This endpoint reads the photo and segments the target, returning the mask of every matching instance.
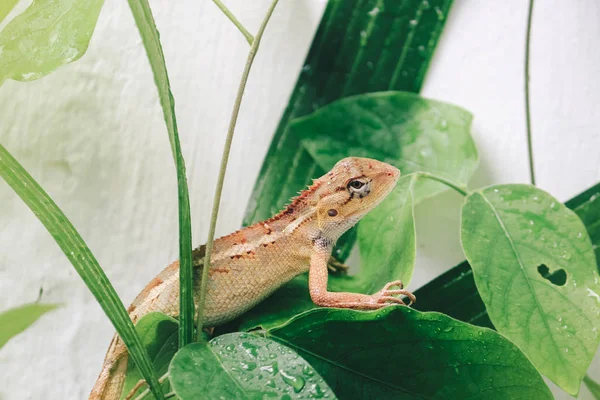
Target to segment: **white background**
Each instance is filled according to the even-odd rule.
[[[32,84],[7,81],[0,89],[0,140],[53,197],[84,237],[127,305],[152,276],[177,257],[177,209],[176,180],[166,130],[148,62],[126,1],[106,0],[87,53],[83,58]],[[0,180],[0,310],[35,300],[42,286],[44,302],[63,303],[62,307],[10,342],[0,352],[0,399],[85,399],[97,375],[114,329],[43,226],[5,183]],[[481,165],[472,182],[473,187],[494,183],[529,182],[523,96],[524,41],[527,7],[526,0],[502,1],[456,0],[426,80],[423,95],[457,104],[475,113],[473,135],[481,156]],[[596,0],[544,0],[536,2],[532,42],[531,79],[535,166],[539,186],[564,201],[600,181],[600,137],[597,133],[600,96],[600,6]],[[152,1],[152,5],[161,35],[174,94],[191,195],[194,245],[205,242],[211,203],[224,136],[247,49],[245,40],[210,1]],[[275,128],[301,68],[325,4],[325,0],[281,0],[268,27],[248,85],[233,146],[217,233],[225,234],[238,228],[252,187]],[[412,290],[464,259],[458,240],[459,196],[449,192],[422,204],[417,211],[419,252]],[[269,0],[227,0],[227,4],[252,32],[256,32]],[[600,378],[597,359],[591,375]],[[591,399],[591,395],[583,388],[580,398]],[[569,397],[555,389],[558,399]]]

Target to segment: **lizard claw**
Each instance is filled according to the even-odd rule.
[[[350,267],[336,259],[335,257],[331,256],[328,261],[327,266],[329,271],[333,273],[340,274],[347,274]]]
[[[383,289],[378,292],[374,295],[378,303],[394,304],[398,304],[407,305],[402,299],[394,296],[399,295],[403,295],[409,298],[409,306],[416,302],[416,297],[412,293],[408,291],[403,289],[404,287],[402,281],[398,280],[397,281],[393,281],[386,284]],[[389,289],[393,287],[399,287],[399,289]]]
[[[395,281],[389,282],[384,286],[383,291],[388,290],[392,287],[397,286],[400,288],[398,289],[403,289],[404,287],[403,283],[401,280],[397,280]]]

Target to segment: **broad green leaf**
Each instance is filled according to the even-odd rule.
[[[477,150],[470,134],[472,115],[462,108],[438,101],[423,98],[410,92],[379,92],[345,98],[320,109],[308,116],[291,122],[289,128],[291,136],[300,138],[302,145],[323,171],[328,171],[342,158],[350,155],[375,158],[396,166],[405,174],[422,170],[447,178],[465,186],[478,164]],[[421,180],[415,187],[415,198],[420,200],[445,190],[444,186],[428,180]]]
[[[325,173],[299,143],[299,139],[287,130],[290,121],[306,115],[336,100],[352,95],[391,90],[419,92],[431,58],[445,23],[452,0],[408,0],[399,2],[394,0],[329,0],[300,75],[270,146],[247,207],[244,225],[269,218],[313,178]],[[336,256],[343,261],[348,255],[353,241],[351,232],[341,238],[340,246],[348,239],[349,244],[339,247]]]
[[[474,282],[473,273],[469,264],[465,261],[430,282],[421,288],[414,292],[418,299],[413,308],[423,311],[438,311],[460,320],[481,326],[493,327]],[[597,263],[600,269],[600,200],[600,183],[583,192],[565,203],[567,207],[573,210],[582,220],[591,239],[595,250]]]
[[[380,289],[387,282],[399,279],[408,287],[412,276],[416,254],[416,236],[413,209],[413,187],[416,180],[416,175],[409,175],[400,179],[396,187],[381,204],[364,218],[359,226],[358,235],[361,263],[361,273],[359,274],[363,291],[374,292]]]
[[[564,390],[573,395],[577,394],[583,377],[596,351],[600,339],[597,332],[600,325],[600,281],[592,244],[583,224],[577,215],[543,191],[530,185],[497,185],[474,192],[468,196],[462,210],[461,240],[467,259],[472,266],[476,285],[496,329],[511,340],[525,352],[536,368]],[[550,271],[566,276],[566,281],[554,283],[542,276]]]
[[[169,378],[175,393],[181,400],[193,400],[201,398],[252,399],[279,398],[286,399],[304,399],[325,398],[336,399],[335,395],[315,370],[293,350],[270,339],[244,333],[231,333],[214,338],[208,343],[195,343],[182,348],[175,356],[169,368]]]
[[[147,0],[128,0],[132,12],[140,33],[153,73],[168,133],[177,173],[179,222],[180,288],[180,331],[179,342],[180,348],[193,341],[194,324],[193,279],[191,217],[185,163],[181,150],[175,113],[174,99],[171,90],[164,57],[157,28],[149,5]]]
[[[0,33],[0,86],[6,78],[21,81],[31,81],[48,74],[59,67],[79,59],[86,51],[104,1],[100,0],[34,0],[32,4],[22,13],[9,22]],[[9,10],[10,4],[0,5],[0,18],[3,10]]]
[[[178,321],[162,313],[154,312],[145,315],[139,320],[135,326],[137,332],[141,339],[144,346],[150,357],[156,375],[161,376],[166,373],[170,362],[178,348]],[[136,366],[134,361],[128,362],[126,377],[121,398],[124,399],[142,378],[141,374]],[[166,380],[162,385],[163,394],[170,392],[170,384]],[[137,399],[139,395],[145,388],[144,386],[135,391],[136,395],[132,397]],[[143,398],[152,399],[152,396],[149,394]]]
[[[13,337],[22,332],[34,323],[39,318],[46,313],[58,307],[58,305],[52,304],[45,304],[33,303],[6,310],[0,314],[0,349]]]
[[[593,380],[587,375],[583,378],[584,383],[590,392],[591,392],[595,399],[600,400],[600,384],[599,384]]]
[[[372,157],[395,165],[405,173],[424,171],[440,175],[465,186],[478,164],[477,152],[470,134],[471,114],[461,108],[440,102],[426,99],[414,94],[405,92],[383,92],[356,96],[335,102],[306,117],[292,122],[289,126],[290,136],[298,139],[322,171],[330,169],[339,159],[348,156]],[[331,290],[373,293],[390,280],[403,279],[407,285],[411,278],[415,253],[414,223],[412,219],[412,205],[425,197],[438,193],[444,186],[430,180],[410,181],[411,190],[406,190],[409,181],[404,180],[384,203],[365,217],[365,222],[359,222],[359,242],[361,250],[361,272],[355,277],[331,277]],[[298,290],[305,278],[298,278],[274,294],[270,299],[269,304],[263,303],[242,318],[242,328],[282,324],[300,310],[306,310],[314,307],[308,296],[308,290]],[[300,302],[304,305],[289,306],[292,302]],[[396,228],[406,225],[401,231]],[[291,297],[300,294],[297,299]],[[366,223],[367,228],[360,227]]]
[[[392,306],[373,312],[333,309],[321,309],[302,314],[283,326],[268,331],[266,335],[298,351],[322,376],[339,398],[390,399],[508,399],[513,398],[539,400],[553,398],[539,374],[520,350],[508,340],[492,330],[473,326],[437,313],[422,313],[406,307]]]
[[[315,174],[314,178],[331,169],[337,161],[348,156],[370,157],[395,165],[405,174],[420,171],[430,172],[452,180],[465,186],[478,164],[477,152],[470,134],[472,114],[456,106],[433,100],[426,99],[410,92],[378,92],[349,97],[330,104],[307,116],[289,123],[288,132],[291,147],[280,149],[281,154],[294,152],[303,147],[308,157],[318,165],[310,171]],[[422,180],[415,185],[415,198],[416,202],[445,190],[445,186],[432,181]],[[294,193],[303,188],[303,180],[297,181],[293,177],[284,177],[280,186],[286,191]],[[345,247],[352,245],[352,241],[342,244],[342,255],[349,250]],[[279,197],[278,208],[288,199]]]
[[[20,0],[3,0],[0,4],[0,24],[4,19],[10,12],[18,2]]]
[[[32,211],[52,236],[96,299],[127,346],[131,358],[135,360],[143,376],[149,383],[151,388],[158,399],[162,399],[157,377],[153,374],[152,365],[130,318],[122,302],[94,256],[73,225],[50,197],[4,147],[0,144],[0,175],[13,189]]]
[[[410,92],[379,92],[345,98],[322,108],[308,116],[291,122],[289,128],[291,136],[301,138],[301,144],[323,172],[331,169],[336,162],[347,156],[358,156],[375,158],[396,166],[405,174],[424,170],[449,179],[465,187],[478,163],[477,151],[470,133],[472,114],[456,106],[433,100],[425,99]],[[445,186],[430,180],[421,180],[415,183],[414,203],[445,190]],[[344,246],[352,245],[350,240]]]

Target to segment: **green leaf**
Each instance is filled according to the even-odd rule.
[[[107,315],[128,349],[129,353],[138,365],[145,379],[149,382],[150,386],[158,399],[162,399],[157,378],[153,373],[151,363],[131,320],[119,297],[89,248],[71,223],[50,197],[4,147],[0,144],[0,175],[16,192],[48,230]]]
[[[323,171],[328,171],[342,158],[350,155],[375,158],[396,166],[405,174],[420,171],[426,171],[452,180],[465,186],[479,163],[477,151],[470,133],[472,115],[462,108],[407,92],[379,92],[345,98],[320,109],[308,116],[291,122],[289,126],[289,135],[299,139],[302,145]],[[415,197],[419,200],[444,191],[446,187],[430,180],[420,180],[415,188]]]
[[[407,287],[412,276],[416,254],[416,237],[413,208],[413,187],[416,180],[416,175],[408,175],[400,179],[396,187],[381,204],[364,218],[359,226],[358,233],[361,263],[361,273],[359,274],[363,291],[374,292],[380,289],[386,283],[400,278]]]
[[[0,349],[13,337],[22,332],[34,323],[39,318],[46,313],[58,307],[56,304],[45,304],[34,303],[24,305],[11,309],[5,311],[0,314]]]
[[[20,0],[2,0],[4,1],[0,3],[0,24],[4,19],[10,12],[18,2]]]
[[[584,375],[596,351],[600,339],[597,332],[600,322],[600,281],[591,242],[583,224],[577,215],[544,191],[529,185],[497,185],[474,192],[468,196],[462,210],[461,242],[468,260],[472,267],[476,285],[496,329],[511,340],[525,352],[536,368],[568,393],[576,395]],[[567,278],[557,283],[542,276],[552,270]]]
[[[0,86],[6,78],[21,81],[31,81],[48,74],[59,67],[79,59],[86,51],[104,1],[100,0],[34,0],[32,4],[22,13],[9,22],[0,33]],[[0,20],[3,19],[1,13],[10,11],[10,4],[0,5]]]
[[[437,313],[421,313],[405,307],[392,306],[373,312],[333,309],[318,309],[298,316],[284,326],[269,330],[266,335],[298,351],[322,376],[339,398],[406,399],[463,399],[470,398],[493,399],[552,399],[551,394],[539,374],[519,349],[509,341],[494,331],[470,325]]]
[[[181,400],[204,398],[251,399],[276,398],[298,399],[319,398],[336,398],[333,392],[314,369],[294,351],[272,340],[247,333],[231,333],[214,338],[208,343],[195,343],[187,346],[178,351],[169,368],[170,380],[175,393]]]
[[[145,315],[139,320],[135,326],[136,331],[140,337],[145,348],[148,353],[153,364],[154,373],[158,376],[162,376],[167,372],[169,364],[178,349],[178,321],[162,313],[154,312]],[[126,377],[121,398],[124,399],[139,381],[143,379],[134,361],[128,362]],[[166,380],[162,385],[163,394],[170,392],[170,384]],[[136,391],[135,400],[145,387],[141,387]],[[152,399],[150,393],[143,398]]]
[[[425,285],[414,293],[419,300],[412,308],[424,311],[438,311],[463,321],[478,325],[492,328],[494,326],[489,319],[485,306],[477,290],[470,265],[465,261]],[[600,267],[600,200],[600,183],[564,203],[567,207],[573,210],[583,222],[592,241],[593,247],[596,253],[596,258],[599,269]]]
[[[600,400],[600,384],[599,384],[593,380],[587,375],[585,375],[583,379],[584,382],[589,391],[590,391],[596,400]]]
[[[160,42],[159,35],[147,0],[128,0],[132,12],[140,33],[154,76],[166,124],[177,174],[179,214],[180,294],[180,330],[179,345],[182,347],[193,341],[194,324],[193,279],[192,250],[191,217],[185,164],[181,149],[176,120],[174,99],[170,87],[164,56]]]
[[[405,173],[424,171],[437,174],[465,186],[478,164],[477,152],[470,134],[472,115],[458,107],[404,92],[384,92],[356,96],[335,102],[306,117],[289,124],[290,138],[296,138],[322,171],[328,170],[340,159],[347,156],[372,157],[395,165]],[[412,206],[423,198],[436,194],[446,187],[432,180],[414,180],[402,178],[392,195],[360,222],[358,235],[361,253],[361,272],[355,277],[331,277],[331,290],[373,293],[391,280],[402,279],[406,285],[410,282],[414,265],[415,242]],[[315,308],[308,295],[308,289],[300,290],[306,278],[298,278],[274,294],[269,300],[242,317],[242,328],[269,327],[283,323],[300,311]],[[294,186],[287,181],[282,185]],[[406,224],[401,230],[396,230]]]
[[[264,161],[247,208],[244,225],[269,218],[280,210],[283,204],[309,183],[310,179],[325,173],[299,143],[299,139],[287,129],[290,121],[306,115],[336,100],[352,95],[391,90],[419,92],[431,58],[445,23],[452,0],[408,0],[404,1],[386,0],[329,0],[304,65],[286,109],[281,119]],[[336,256],[342,261],[346,258],[353,243],[353,231],[341,238]],[[349,244],[340,247],[347,239]]]

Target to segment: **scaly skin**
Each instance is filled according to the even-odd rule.
[[[391,165],[375,160],[363,158],[345,158],[337,163],[330,172],[318,179],[290,203],[283,211],[271,218],[215,240],[209,275],[204,327],[214,327],[234,319],[253,307],[295,276],[309,271],[309,292],[314,303],[318,306],[360,309],[376,309],[392,304],[404,304],[396,295],[407,295],[413,303],[414,296],[403,289],[400,281],[390,282],[380,291],[372,295],[327,291],[328,265],[332,249],[338,238],[385,198],[395,186],[401,172]],[[134,323],[149,312],[158,311],[178,318],[179,290],[178,260],[167,267],[145,287],[127,310]],[[90,395],[90,400],[111,400],[120,398],[127,368],[128,352],[121,339],[115,335],[108,350],[101,373]],[[193,252],[195,275],[198,277],[203,266],[204,245]],[[196,300],[199,287],[197,278],[195,284]]]

